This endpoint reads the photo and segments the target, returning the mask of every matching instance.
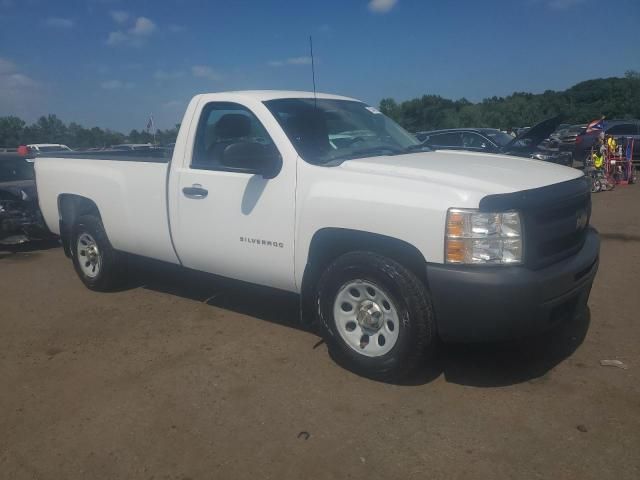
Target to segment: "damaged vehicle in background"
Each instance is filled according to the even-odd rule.
[[[44,222],[38,205],[33,164],[33,160],[13,153],[0,154],[0,245],[17,245],[33,240],[42,240],[52,238]]]
[[[515,137],[496,129],[490,128],[460,128],[419,132],[415,134],[416,138],[434,150],[464,150],[485,153],[503,154],[521,157],[526,157],[564,165],[571,166],[572,159],[569,153],[561,152],[557,149],[545,147],[543,143],[557,128],[561,124],[562,116],[556,116],[539,123]]]

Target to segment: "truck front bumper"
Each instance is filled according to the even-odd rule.
[[[525,267],[489,267],[451,266],[427,263],[427,278],[432,297],[440,337],[445,341],[462,342],[493,341],[520,338],[545,331],[562,321],[572,317],[586,306],[592,284],[598,268],[600,243],[598,233],[590,227],[581,250],[573,256],[540,270],[531,270]]]

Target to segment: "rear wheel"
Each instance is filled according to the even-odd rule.
[[[435,323],[430,298],[424,285],[411,271],[392,259],[370,252],[352,252],[340,256],[325,270],[318,284],[317,297],[319,324],[332,357],[344,367],[367,377],[388,381],[397,381],[411,375],[423,365],[425,358],[434,353],[436,340]]]
[[[108,291],[116,289],[123,284],[125,276],[125,262],[122,254],[114,250],[109,241],[100,218],[92,215],[85,215],[78,218],[73,230],[71,250],[74,267],[81,280],[88,288],[98,291]]]

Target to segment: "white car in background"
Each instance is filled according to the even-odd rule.
[[[154,146],[150,143],[140,144],[128,143],[130,144],[122,144],[112,145],[109,149],[116,150],[128,150],[132,151],[139,150],[147,150],[152,148]]]
[[[26,146],[31,152],[39,154],[49,153],[66,152],[73,150],[67,146],[63,144],[48,144],[43,143],[39,144],[30,144]]]

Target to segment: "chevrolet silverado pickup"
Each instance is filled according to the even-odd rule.
[[[58,235],[83,284],[94,290],[111,290],[126,278],[127,257],[133,254],[268,287],[300,293],[302,319],[314,319],[333,357],[346,367],[369,377],[395,380],[420,368],[434,351],[437,341],[482,341],[522,337],[546,330],[585,307],[598,266],[599,236],[589,225],[591,207],[589,183],[581,171],[536,160],[460,151],[432,151],[376,109],[352,98],[303,92],[249,91],[197,95],[187,107],[173,151],[160,149],[126,152],[67,153],[54,157],[38,156],[35,169],[40,206],[49,229]]]

